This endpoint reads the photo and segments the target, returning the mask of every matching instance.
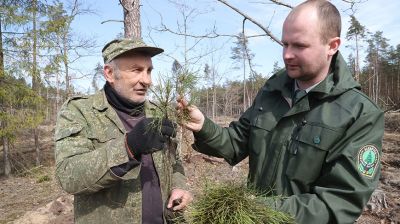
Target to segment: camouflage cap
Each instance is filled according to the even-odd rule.
[[[102,50],[102,55],[104,60],[104,64],[109,62],[118,56],[130,51],[142,52],[152,57],[165,51],[161,48],[154,47],[150,46],[147,46],[141,39],[137,38],[131,39],[126,38],[122,38],[120,39],[116,39],[106,44]]]

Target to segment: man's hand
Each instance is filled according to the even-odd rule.
[[[163,118],[161,125],[161,130],[157,125],[152,118],[144,118],[138,122],[130,132],[126,134],[126,144],[129,151],[134,158],[139,158],[141,154],[148,154],[160,150],[164,149],[164,144],[169,137],[176,137],[176,129],[173,123],[169,120]]]
[[[181,113],[186,113],[189,115],[190,119],[191,120],[183,121],[182,125],[188,129],[194,132],[196,132],[200,131],[203,126],[205,118],[203,114],[196,106],[192,105],[189,106],[187,101],[186,100],[182,98],[178,98],[177,103],[178,101],[177,108],[178,112]]]
[[[173,189],[171,192],[171,193],[167,206],[168,209],[172,209],[174,211],[182,210],[187,207],[189,203],[193,200],[193,197],[191,193],[185,190],[179,189]]]

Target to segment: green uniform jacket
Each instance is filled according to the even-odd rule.
[[[59,113],[57,123],[55,136],[56,146],[55,152],[56,164],[56,176],[63,189],[69,193],[74,194],[74,209],[75,223],[89,224],[94,223],[129,223],[141,223],[142,200],[140,175],[139,177],[140,166],[135,167],[122,177],[116,177],[109,168],[128,162],[128,158],[125,146],[125,129],[120,119],[113,108],[109,105],[103,90],[91,96],[73,97],[64,104]],[[152,154],[156,170],[158,174],[163,200],[166,201],[172,188],[186,189],[186,181],[179,155],[169,150],[162,150]],[[146,109],[146,116],[150,116],[151,109]],[[148,102],[146,102],[146,108],[150,107]]]
[[[332,62],[331,68],[332,73],[292,107],[290,107],[293,82],[283,70],[270,78],[257,95],[252,105],[240,118],[237,122],[232,122],[228,128],[221,128],[207,118],[201,131],[195,134],[196,138],[194,146],[197,151],[210,155],[224,158],[233,166],[249,155],[249,167],[248,184],[264,191],[270,191],[272,195],[282,195],[283,199],[267,199],[266,203],[293,215],[297,223],[307,224],[340,223],[353,223],[359,216],[378,183],[380,172],[380,160],[384,123],[383,112],[366,96],[359,89],[359,84],[354,81],[341,55],[337,53]]]

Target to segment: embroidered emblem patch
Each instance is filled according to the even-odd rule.
[[[379,153],[377,148],[373,145],[365,145],[359,150],[358,155],[358,169],[361,174],[365,176],[370,178],[374,176],[376,170],[379,162]]]

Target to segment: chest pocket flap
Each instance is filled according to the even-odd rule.
[[[251,125],[257,128],[262,129],[267,131],[271,131],[277,124],[277,120],[270,111],[266,113],[261,113],[256,115],[251,121]]]
[[[325,151],[329,151],[330,149],[338,140],[342,134],[343,133],[339,130],[333,129],[334,128],[325,127],[319,124],[311,123],[313,124],[307,124],[300,130],[298,141],[302,142],[306,144],[320,149]]]
[[[116,132],[118,132],[118,131],[114,129],[114,131],[112,132],[108,130],[100,129],[91,129],[89,130],[88,131],[88,138],[93,141],[101,143],[103,143],[116,138]]]
[[[62,128],[58,128],[56,131],[55,136],[55,141],[57,141],[67,137],[72,136],[79,133],[83,128],[82,125],[78,124],[79,123],[75,123],[70,125],[69,125]]]

